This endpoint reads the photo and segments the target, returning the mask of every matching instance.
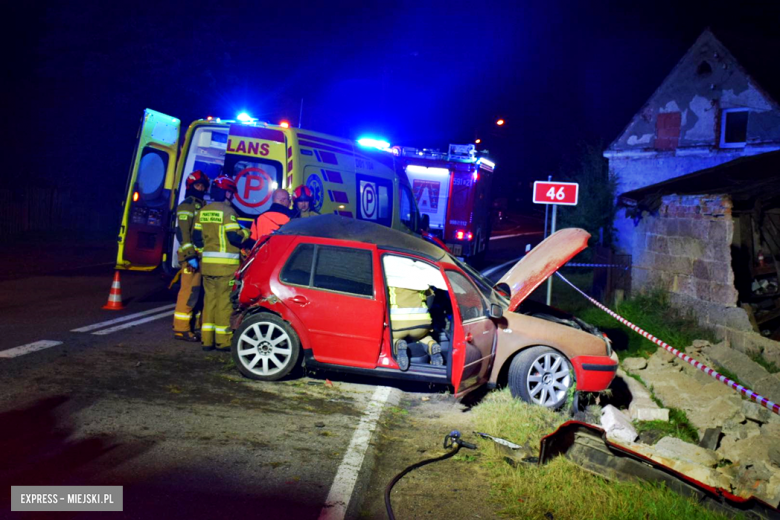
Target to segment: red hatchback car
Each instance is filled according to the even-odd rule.
[[[301,361],[305,367],[451,385],[458,397],[483,384],[510,386],[513,396],[554,409],[562,405],[574,384],[579,391],[606,390],[614,377],[618,364],[607,337],[594,327],[570,315],[531,301],[522,303],[537,286],[586,246],[590,234],[580,229],[562,229],[534,248],[495,285],[443,250],[416,237],[373,223],[331,215],[291,221],[255,248],[237,274],[232,298],[234,302],[232,358],[243,375],[253,379],[271,381],[283,378]],[[408,337],[408,357],[400,363],[392,339],[403,336],[409,315],[397,315],[396,294],[420,294],[418,311],[430,318],[426,340]],[[433,353],[426,343],[440,346]]]

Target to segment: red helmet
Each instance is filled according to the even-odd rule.
[[[293,198],[295,202],[301,201],[305,201],[312,202],[313,200],[313,196],[310,188],[304,185],[301,185],[294,190]]]
[[[213,181],[213,185],[218,188],[233,193],[237,193],[237,186],[234,180],[229,177],[225,175],[220,175]]]
[[[208,190],[210,182],[207,176],[200,170],[196,170],[189,174],[186,180],[186,188],[191,189],[195,184],[200,183],[205,185],[206,190]]]

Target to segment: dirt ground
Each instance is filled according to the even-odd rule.
[[[398,406],[389,408],[383,416],[384,424],[374,441],[376,445],[376,460],[358,517],[364,519],[388,519],[384,501],[384,491],[391,479],[407,467],[422,460],[437,457],[448,452],[442,446],[445,435],[454,430],[459,430],[464,440],[477,444],[472,426],[473,416],[466,405],[456,402],[450,394],[425,394],[405,393]],[[478,463],[481,456],[479,450],[462,449],[455,457],[416,469],[401,479],[393,488],[391,500],[395,516],[398,520],[419,519],[500,519],[497,506],[490,502],[490,485],[487,474]]]

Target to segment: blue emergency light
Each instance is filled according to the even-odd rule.
[[[390,150],[390,143],[384,140],[370,137],[364,137],[357,140],[359,145],[368,148],[375,148],[379,150],[386,151]]]

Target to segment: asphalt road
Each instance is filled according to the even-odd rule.
[[[357,429],[365,426],[380,380],[366,381],[329,374],[309,374],[274,383],[253,382],[241,377],[226,354],[201,352],[200,347],[171,339],[172,306],[176,295],[158,274],[123,272],[121,280],[125,311],[103,311],[112,279],[112,265],[93,265],[47,274],[26,274],[0,281],[0,439],[0,518],[39,518],[40,513],[10,513],[10,485],[124,485],[124,513],[112,513],[119,518],[218,518],[230,515],[250,515],[263,518],[317,518],[332,511],[333,496],[349,499],[342,512],[348,519],[359,514],[362,491],[372,479],[372,439],[364,458],[356,457],[351,443]],[[524,236],[492,242],[494,264],[522,254]],[[390,402],[404,392],[438,392],[425,386],[398,386],[388,393]],[[80,518],[91,513],[57,513],[57,517]]]

